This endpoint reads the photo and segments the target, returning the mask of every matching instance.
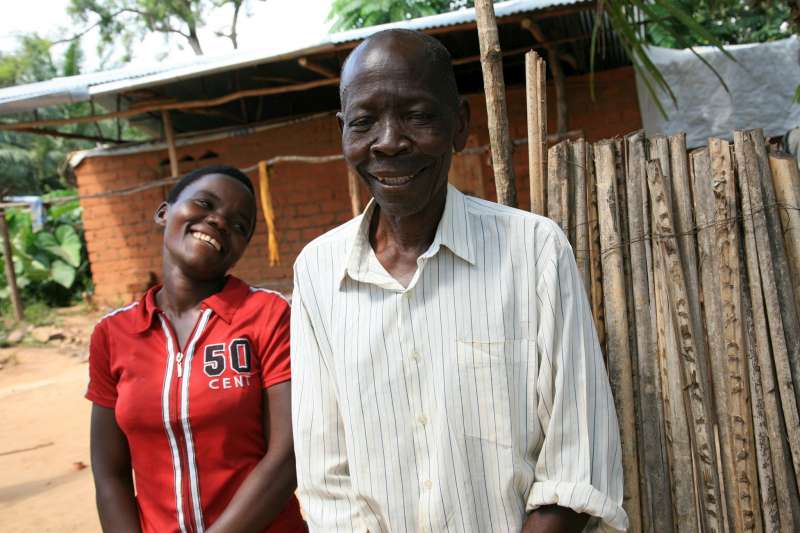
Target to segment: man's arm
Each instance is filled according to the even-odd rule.
[[[296,286],[292,302],[291,332],[292,388],[292,409],[295,455],[297,471],[298,496],[311,532],[344,531],[359,531],[356,525],[360,506],[353,496],[346,449],[345,434],[337,401],[334,384],[322,346],[328,347],[323,331],[318,335],[298,285],[302,283],[296,271],[295,276]]]
[[[553,228],[556,234],[544,245],[550,249],[543,250],[537,283],[538,330],[536,339],[539,359],[539,372],[537,380],[538,404],[538,417],[544,433],[544,440],[536,458],[535,481],[530,491],[526,508],[531,513],[523,531],[580,531],[590,516],[598,517],[617,530],[627,529],[627,517],[621,506],[623,491],[620,439],[614,404],[590,309],[570,246],[560,229]]]

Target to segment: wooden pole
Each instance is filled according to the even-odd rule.
[[[600,345],[603,349],[603,353],[607,354],[605,327],[605,316],[603,298],[600,238],[598,216],[593,145],[587,144],[585,161],[586,167],[588,220],[589,236],[590,275],[591,285],[590,295],[592,307],[592,311]]]
[[[17,283],[13,262],[12,250],[8,228],[5,217],[5,211],[0,207],[0,238],[2,241],[5,272],[6,281],[8,285],[15,317],[17,322],[22,322],[24,319],[24,312],[22,302]]]
[[[796,470],[792,471],[797,458],[796,452],[800,443],[800,427],[786,351],[776,287],[772,265],[771,248],[768,242],[761,187],[760,170],[752,138],[745,131],[735,131],[734,136],[735,153],[741,190],[745,245],[754,329],[755,346],[761,375],[770,440],[782,531],[794,531],[797,504]]]
[[[568,149],[569,141],[565,140],[553,146],[548,151],[548,155],[547,164],[548,174],[546,183],[548,187],[547,196],[547,217],[553,220],[561,227],[566,235],[568,232],[568,214],[563,197],[564,187],[564,183],[568,181],[569,176],[568,161]]]
[[[546,91],[545,61],[534,51],[532,50],[525,54],[527,118],[529,169],[529,183],[532,212],[544,216],[546,212],[546,164],[547,142]]]
[[[162,110],[162,120],[165,140],[166,142],[169,156],[171,177],[177,177],[179,174],[179,167],[177,157],[175,142],[175,136],[170,114],[168,110]]]
[[[697,237],[700,272],[709,350],[709,358],[721,445],[720,449],[725,505],[730,531],[762,531],[760,506],[758,506],[757,476],[746,357],[743,351],[738,289],[738,248],[735,219],[735,199],[732,179],[733,173],[728,146],[717,139],[709,139],[709,149],[696,150],[691,155],[693,195],[695,218],[698,229]],[[715,150],[713,175],[709,150]]]
[[[777,288],[778,303],[782,320],[790,372],[795,385],[795,402],[800,408],[800,322],[795,304],[795,290],[800,292],[800,288],[795,289],[791,283],[791,275],[788,263],[773,180],[766,148],[766,142],[761,129],[754,129],[749,132],[755,151],[759,166],[767,233],[774,266],[774,277]],[[800,469],[795,471],[798,478],[798,486],[800,489]],[[796,454],[800,462],[800,451]]]
[[[572,184],[572,194],[571,211],[573,215],[574,235],[574,251],[577,265],[587,294],[591,292],[591,283],[589,261],[589,232],[587,216],[586,155],[587,142],[581,139],[569,145],[569,177]]]
[[[597,197],[602,257],[603,289],[605,304],[608,367],[610,380],[621,429],[624,483],[623,507],[628,515],[630,531],[642,531],[638,458],[634,404],[632,359],[629,347],[629,318],[627,314],[626,294],[621,237],[619,231],[618,201],[616,191],[617,172],[614,141],[601,141],[595,145],[595,161],[597,184]]]
[[[476,0],[475,6],[487,111],[487,116],[494,173],[498,202],[515,208],[517,204],[513,161],[513,146],[510,138],[507,113],[505,87],[503,73],[502,57],[493,3],[491,0]]]
[[[348,186],[351,205],[351,210],[353,217],[357,217],[361,212],[361,203],[359,181],[358,176],[348,167],[347,171],[348,175]]]
[[[673,531],[672,503],[664,427],[664,416],[661,398],[661,382],[658,367],[655,325],[655,303],[651,302],[648,278],[652,275],[645,261],[644,218],[647,213],[643,210],[646,181],[645,135],[640,131],[626,137],[627,159],[627,204],[634,312],[632,318],[635,323],[637,350],[637,367],[639,379],[638,399],[639,403],[639,423],[642,505],[645,531],[652,532]]]
[[[545,49],[548,55],[548,65],[552,73],[556,96],[557,126],[557,133],[559,140],[563,139],[569,129],[568,124],[568,104],[567,104],[565,75],[561,63],[561,57],[556,44],[552,41],[547,39],[540,26],[534,21],[528,18],[521,20],[521,26],[529,32]]]
[[[694,328],[689,307],[688,291],[675,237],[673,216],[667,201],[663,176],[658,161],[650,161],[646,167],[653,215],[654,233],[660,236],[657,244],[667,277],[667,292],[680,356],[679,360],[690,431],[693,442],[695,464],[699,473],[701,496],[701,519],[707,531],[721,531],[723,527],[719,479],[716,469],[716,447],[707,408],[707,383],[697,363],[697,350],[698,336]]]
[[[794,295],[796,308],[800,313],[800,174],[795,158],[788,154],[769,154],[770,164],[783,233],[791,276],[791,285],[796,288]],[[800,388],[800,383],[795,380],[795,389]]]

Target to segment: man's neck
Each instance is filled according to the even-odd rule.
[[[380,255],[381,251],[389,247],[405,253],[416,253],[417,257],[426,251],[433,241],[446,205],[447,187],[443,187],[441,192],[421,211],[407,216],[396,216],[388,213],[378,205],[370,222],[369,234],[369,241],[375,253]]]

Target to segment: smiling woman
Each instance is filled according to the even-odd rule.
[[[182,177],[155,213],[155,222],[163,227],[163,286],[154,287],[140,300],[107,315],[95,328],[90,346],[90,382],[86,397],[92,401],[91,449],[99,515],[104,531],[277,531],[290,533],[306,531],[293,492],[296,486],[290,420],[289,305],[281,296],[251,287],[227,274],[244,252],[255,228],[256,205],[253,187],[246,175],[231,166],[214,166],[196,170]],[[137,476],[135,493],[132,472]]]

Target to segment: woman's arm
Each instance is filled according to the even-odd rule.
[[[92,469],[96,488],[96,502],[102,529],[106,532],[140,532],[139,515],[135,497],[132,473],[130,452],[127,439],[116,422],[114,409],[92,404],[90,440]]]
[[[266,454],[238,489],[230,503],[219,518],[207,531],[211,533],[234,532],[239,533],[263,531],[284,508],[296,487],[296,478],[293,448],[291,417],[291,395],[290,382],[287,381],[267,388],[264,400],[264,418],[265,438],[268,446]]]

